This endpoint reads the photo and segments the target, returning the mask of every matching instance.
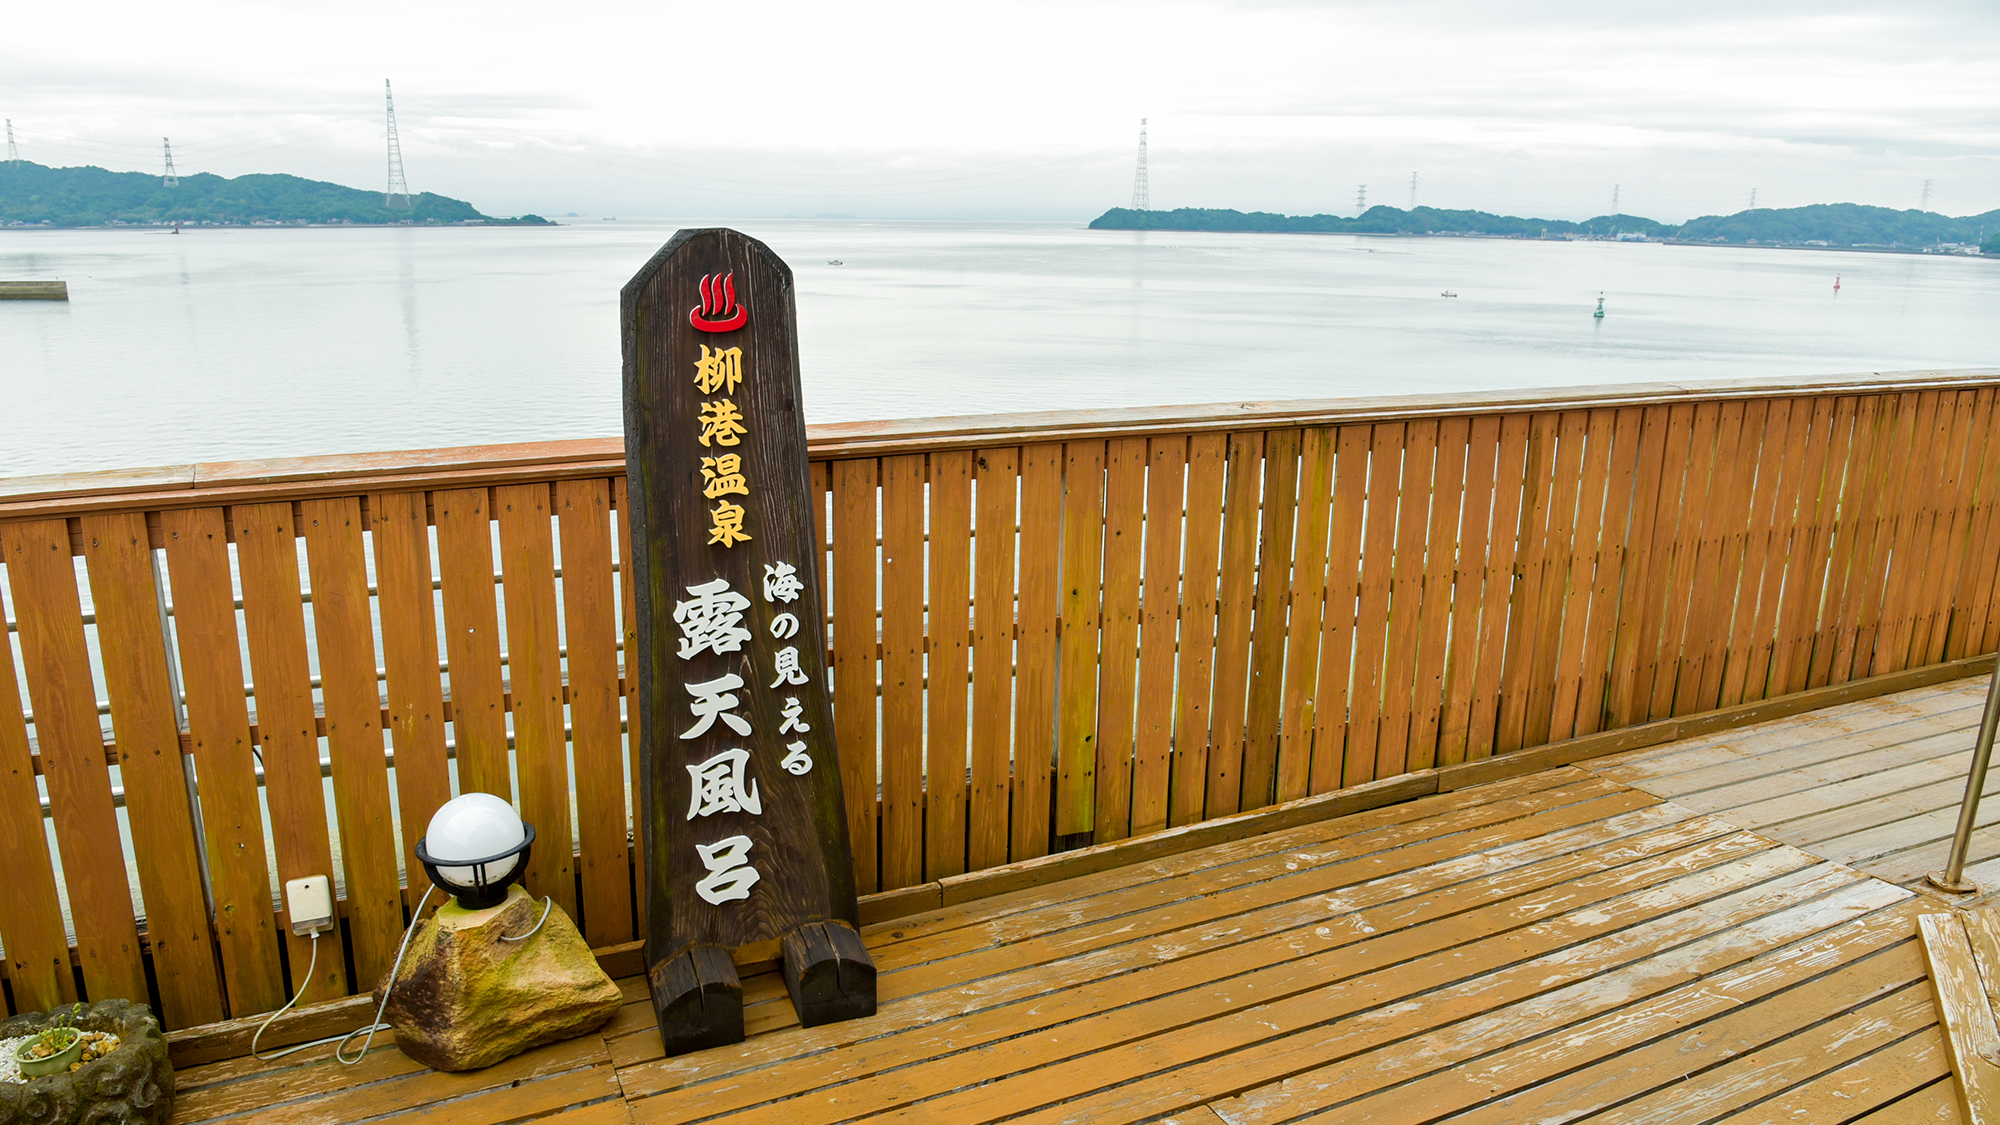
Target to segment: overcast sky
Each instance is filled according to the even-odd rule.
[[[1842,201],[1915,208],[1932,180],[1931,209],[1959,216],[2000,207],[2000,3],[1691,1],[1657,5],[1026,0],[974,4],[713,0],[707,3],[424,4],[104,1],[10,6],[0,52],[0,116],[11,118],[23,157],[44,163],[158,171],[160,136],[171,136],[180,173],[283,172],[378,189],[385,179],[382,79],[392,78],[410,187],[463,198],[490,213],[745,217],[795,215],[1081,220],[1130,201],[1139,118],[1150,119],[1151,204],[1353,214],[1360,183],[1370,203],[1418,203],[1560,218],[1609,213],[1615,185],[1622,211],[1669,221],[1745,208]]]

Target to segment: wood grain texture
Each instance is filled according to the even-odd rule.
[[[1144,542],[1147,459],[1145,439],[1129,438],[1108,442],[1105,457],[1101,625],[1096,673],[1097,689],[1092,839],[1101,843],[1131,835],[1137,675]]]
[[[2000,1031],[1962,917],[1952,913],[1920,914],[1918,921],[1938,1010],[1945,1028],[1952,1069],[1958,1081],[1962,1109],[1970,1125],[1989,1125],[2000,1120]]]
[[[394,777],[402,834],[402,857],[406,887],[420,886],[426,881],[414,850],[436,810],[452,797],[442,677],[439,668],[439,620],[433,586],[434,574],[426,494],[403,492],[373,494],[368,504],[378,595],[377,600],[384,670],[383,704],[394,757]]]
[[[212,1022],[226,1013],[212,944],[188,779],[183,765],[162,615],[163,598],[155,583],[155,562],[142,514],[118,513],[85,517],[81,521],[101,657],[126,800],[126,813],[146,914],[146,923],[163,1026],[176,1027]]]
[[[277,1010],[286,1000],[272,911],[272,896],[246,696],[224,512],[207,507],[162,513],[181,676],[193,761],[197,773],[213,920],[229,1010],[234,1016]]]
[[[1263,483],[1256,563],[1257,571],[1242,775],[1241,808],[1248,809],[1271,804],[1275,799],[1276,767],[1284,698],[1287,621],[1295,536],[1301,431],[1285,430],[1265,434]]]
[[[255,753],[263,769],[265,797],[272,824],[286,827],[273,835],[279,884],[313,875],[332,874],[331,833],[321,774],[320,741],[316,722],[303,610],[298,535],[292,504],[274,503],[239,506],[228,515],[241,577],[246,649],[255,698]],[[301,995],[300,1004],[337,998],[352,991],[339,958],[313,958],[312,942],[291,933],[288,926],[283,934],[289,957],[291,993]],[[313,980],[299,980],[307,964],[316,964]]]
[[[611,543],[611,482],[602,478],[558,482],[555,486],[555,510],[558,516],[567,695],[574,769],[583,933],[593,947],[609,946],[633,938],[631,869],[629,860],[626,773],[620,718],[620,681],[618,665],[618,593],[615,587]]]
[[[1275,767],[1275,801],[1282,803],[1306,796],[1311,792],[1311,761],[1315,733],[1320,652],[1329,587],[1327,555],[1336,438],[1332,430],[1314,429],[1302,433],[1299,462],[1297,513],[1289,591],[1281,716]]]
[[[1250,645],[1255,593],[1255,571],[1263,466],[1263,434],[1241,433],[1228,436],[1218,596],[1218,610],[1207,757],[1206,812],[1209,817],[1232,814],[1244,808],[1243,781],[1246,695],[1250,676]]]
[[[1022,449],[1019,529],[1019,563],[1020,577],[1015,702],[1011,857],[1015,862],[1046,855],[1051,847],[1055,759],[1058,639],[1061,609],[1060,567],[1062,558],[1063,450],[1060,445],[1036,445]]]
[[[926,650],[928,655],[927,738],[925,745],[925,877],[932,880],[966,871],[970,759],[968,712],[972,657],[967,643],[972,631],[972,483],[974,470],[972,453],[940,452],[930,456],[929,557],[930,589]]]
[[[15,1011],[47,1010],[76,999],[76,986],[69,964],[69,947],[35,775],[36,771],[10,637],[8,643],[0,643],[0,853],[9,857],[9,893],[0,896],[0,942],[5,942],[5,963]],[[0,566],[15,557],[4,532],[0,532]],[[14,591],[23,589],[15,578]]]
[[[102,841],[119,839],[102,733],[99,724],[76,571],[72,561],[66,520],[0,524],[0,551],[4,554],[43,772],[85,986],[92,996],[145,997],[147,993],[132,897],[123,864],[100,861]]]
[[[1094,827],[1097,759],[1098,667],[1102,611],[1105,442],[1085,442],[1065,444],[1063,473],[1059,659],[1056,700],[1056,752],[1055,833],[1060,836],[1091,832]]]
[[[1212,698],[1218,618],[1218,588],[1228,450],[1224,434],[1195,434],[1188,439],[1185,530],[1181,574],[1180,631],[1174,705],[1174,735],[1169,824],[1178,827],[1204,818],[1213,715]]]
[[[1005,864],[1009,853],[1011,776],[1014,750],[1012,705],[1015,686],[1017,615],[1016,569],[1020,455],[1015,448],[980,450],[974,459],[977,489],[974,582],[971,609],[973,616],[973,695],[971,715],[967,863],[972,870]]]
[[[515,771],[521,813],[553,847],[533,851],[523,880],[531,893],[551,898],[573,917],[576,913],[576,883],[570,795],[570,765],[565,729],[565,703],[560,660],[561,642],[555,585],[552,486],[536,483],[494,489],[494,508],[499,534]]]
[[[881,463],[882,558],[881,565],[881,844],[882,890],[893,890],[923,881],[925,726],[924,680],[925,530],[925,457],[918,455],[884,458]]]
[[[493,526],[488,489],[443,490],[433,494],[439,560],[452,731],[459,793],[482,792],[513,800],[515,783],[508,753],[507,708],[500,661],[501,641],[494,577]]]
[[[1186,521],[1183,511],[1189,445],[1185,438],[1153,438],[1147,442],[1146,514],[1140,660],[1138,672],[1131,833],[1144,834],[1167,828],[1172,810],[1174,726],[1177,709],[1175,695],[1176,648],[1182,608],[1182,539]]]
[[[853,853],[857,892],[868,893],[881,889],[877,803],[881,791],[876,756],[878,744],[878,556],[877,463],[872,460],[836,462],[833,468],[831,607],[832,613],[834,708],[839,744],[846,748],[840,757],[843,790],[856,796],[847,805],[847,828]]]
[[[388,976],[403,928],[403,903],[396,871],[398,857],[391,819],[384,813],[391,807],[379,697],[362,520],[358,498],[304,501],[300,507],[312,594],[312,623],[321,681],[325,729],[347,902],[347,927],[353,950],[357,983],[365,987]]]
[[[1326,592],[1323,599],[1314,700],[1314,723],[1309,786],[1315,795],[1342,787],[1349,736],[1354,643],[1371,433],[1366,426],[1340,427],[1335,436],[1335,458],[1328,531]]]

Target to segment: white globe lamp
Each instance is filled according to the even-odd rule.
[[[435,885],[456,898],[461,909],[484,910],[505,900],[508,886],[525,872],[535,835],[533,826],[524,822],[507,800],[489,793],[466,793],[445,803],[432,817],[425,836],[417,842],[414,852]]]

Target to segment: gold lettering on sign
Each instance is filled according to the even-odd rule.
[[[740,436],[748,432],[742,424],[743,416],[732,401],[726,398],[713,402],[702,402],[700,422],[702,428],[698,440],[703,447],[710,447],[712,443],[723,446],[734,446],[740,444]]]
[[[704,496],[710,500],[729,494],[749,495],[746,476],[742,473],[742,458],[736,454],[723,454],[716,457],[701,457]]]
[[[702,356],[695,361],[697,369],[695,382],[703,394],[714,394],[719,388],[733,394],[742,380],[741,367],[742,352],[740,347],[715,350],[712,354],[708,345],[701,344]]]
[[[710,512],[711,522],[709,544],[733,547],[738,542],[753,539],[743,528],[745,509],[727,500],[723,500]]]

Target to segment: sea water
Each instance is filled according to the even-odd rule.
[[[1599,242],[1091,231],[1077,224],[744,220],[728,223],[769,243],[795,270],[806,412],[811,421],[1769,376],[2000,365],[2000,261],[1958,257]],[[607,436],[621,431],[618,289],[678,227],[715,223],[587,219],[551,228],[287,228],[0,231],[0,279],[65,279],[69,303],[0,301],[0,476],[231,459]]]

